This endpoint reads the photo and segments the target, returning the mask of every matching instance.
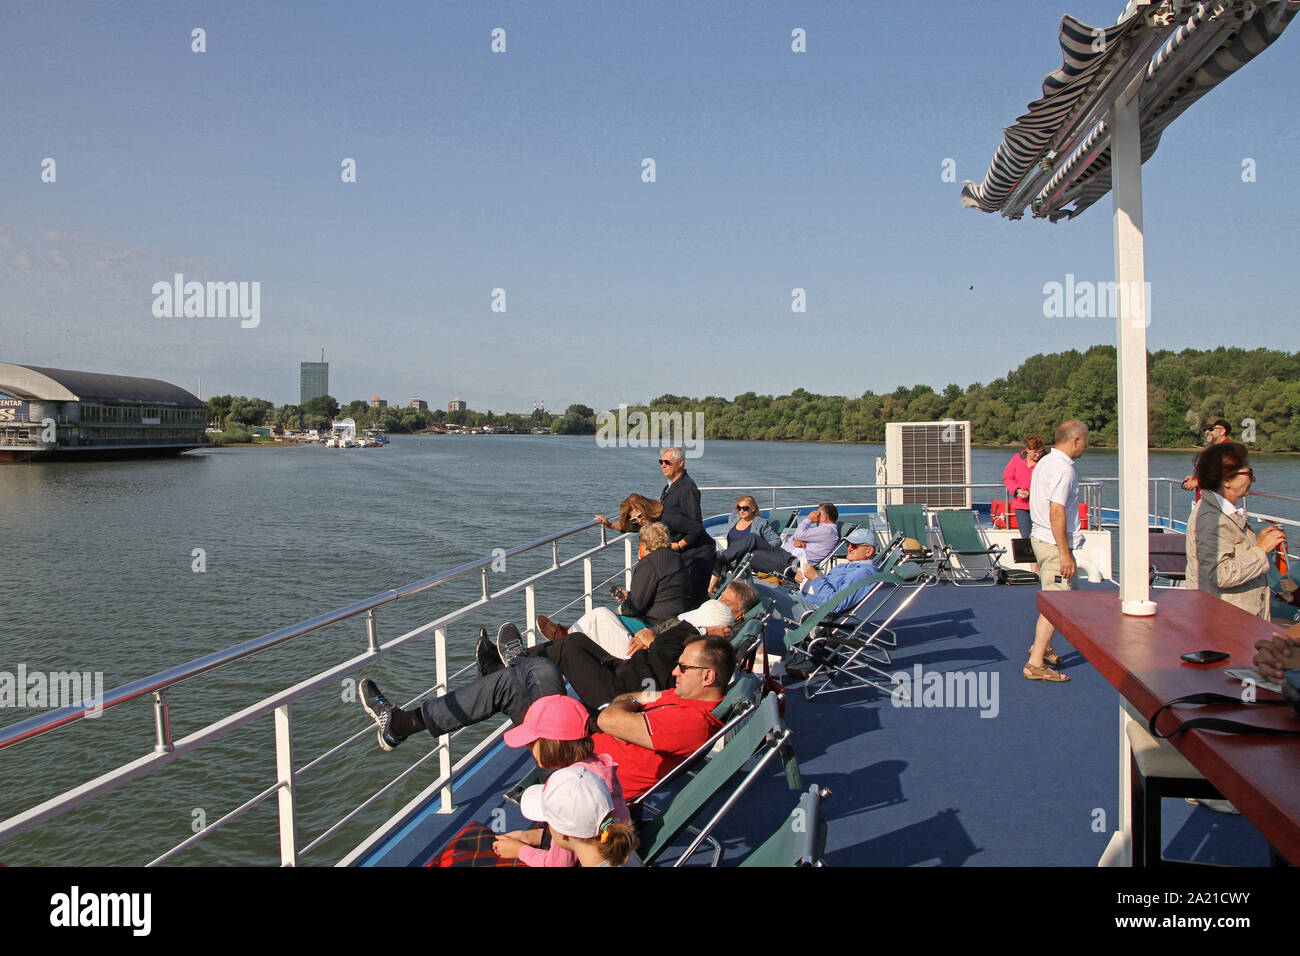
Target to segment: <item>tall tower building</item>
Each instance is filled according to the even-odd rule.
[[[300,362],[300,405],[304,405],[313,398],[329,394],[328,378],[329,374],[329,364],[324,361],[324,350],[322,349],[320,362]]]

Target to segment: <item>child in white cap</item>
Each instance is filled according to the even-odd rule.
[[[547,822],[553,842],[575,854],[579,865],[586,867],[640,866],[634,851],[638,845],[631,823],[615,821],[613,803],[608,787],[601,778],[586,767],[576,765],[554,772],[546,784],[529,787],[521,797],[520,807],[526,817]]]

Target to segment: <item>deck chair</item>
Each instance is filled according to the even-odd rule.
[[[996,585],[1000,558],[1007,550],[999,546],[989,546],[983,540],[976,525],[974,512],[964,511],[942,510],[937,512],[937,516],[942,544],[942,559],[939,564],[938,574],[946,574],[953,585]],[[984,559],[985,567],[968,566],[967,559]]]
[[[1156,585],[1158,581],[1168,582],[1165,586],[1177,586],[1186,580],[1186,535],[1172,532],[1150,531],[1148,539],[1148,545],[1150,568],[1149,584]]]
[[[870,687],[887,694],[900,692],[891,673],[880,666],[893,664],[888,649],[897,646],[897,634],[888,627],[914,602],[928,581],[937,580],[937,572],[924,570],[912,562],[902,562],[893,568],[850,583],[801,620],[785,637],[788,655],[811,661],[812,667],[804,683],[805,698],[811,699],[820,693]],[[833,609],[847,597],[866,587],[866,592],[845,614],[833,615]],[[849,686],[834,686],[843,681]]]
[[[794,525],[798,518],[798,508],[792,509],[771,509],[767,519],[771,527],[778,535],[783,537],[785,532]]]
[[[638,834],[641,844],[640,858],[648,865],[658,860],[714,798],[728,788],[733,779],[756,754],[758,759],[733,788],[721,807],[700,827],[686,849],[674,859],[672,866],[682,866],[710,835],[712,831],[774,759],[781,755],[785,762],[787,779],[792,789],[802,789],[802,781],[789,742],[791,735],[779,716],[777,697],[768,695],[744,722],[734,736],[714,758],[701,766],[698,772],[664,808],[663,812],[647,820]],[[712,864],[717,866],[723,847],[713,839],[714,852]]]
[[[886,506],[886,517],[891,535],[903,534],[905,538],[913,539],[920,545],[919,550],[909,550],[908,559],[923,566],[935,563],[939,560],[929,546],[929,537],[924,505],[915,503]]]
[[[820,803],[831,794],[829,790],[813,785],[801,797],[797,805],[778,830],[740,863],[740,867],[778,867],[825,866],[824,856],[828,825],[820,812]]]
[[[736,676],[751,671],[758,649],[762,645],[767,615],[761,600],[746,616],[742,625],[737,629],[732,641],[736,664]],[[754,610],[761,612],[755,616]]]

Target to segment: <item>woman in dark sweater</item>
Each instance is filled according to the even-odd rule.
[[[680,556],[669,547],[670,538],[668,529],[659,521],[643,527],[640,533],[639,560],[633,572],[630,590],[615,588],[612,593],[622,602],[618,612],[624,619],[632,634],[645,627],[652,627],[689,609],[687,601],[687,582]]]

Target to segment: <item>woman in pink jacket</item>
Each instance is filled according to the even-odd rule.
[[[1004,471],[1003,479],[1008,492],[1011,496],[1020,536],[1028,540],[1031,533],[1030,508],[1030,487],[1032,470],[1045,452],[1045,442],[1042,436],[1036,433],[1026,436],[1024,443],[1026,448],[1012,456]]]

